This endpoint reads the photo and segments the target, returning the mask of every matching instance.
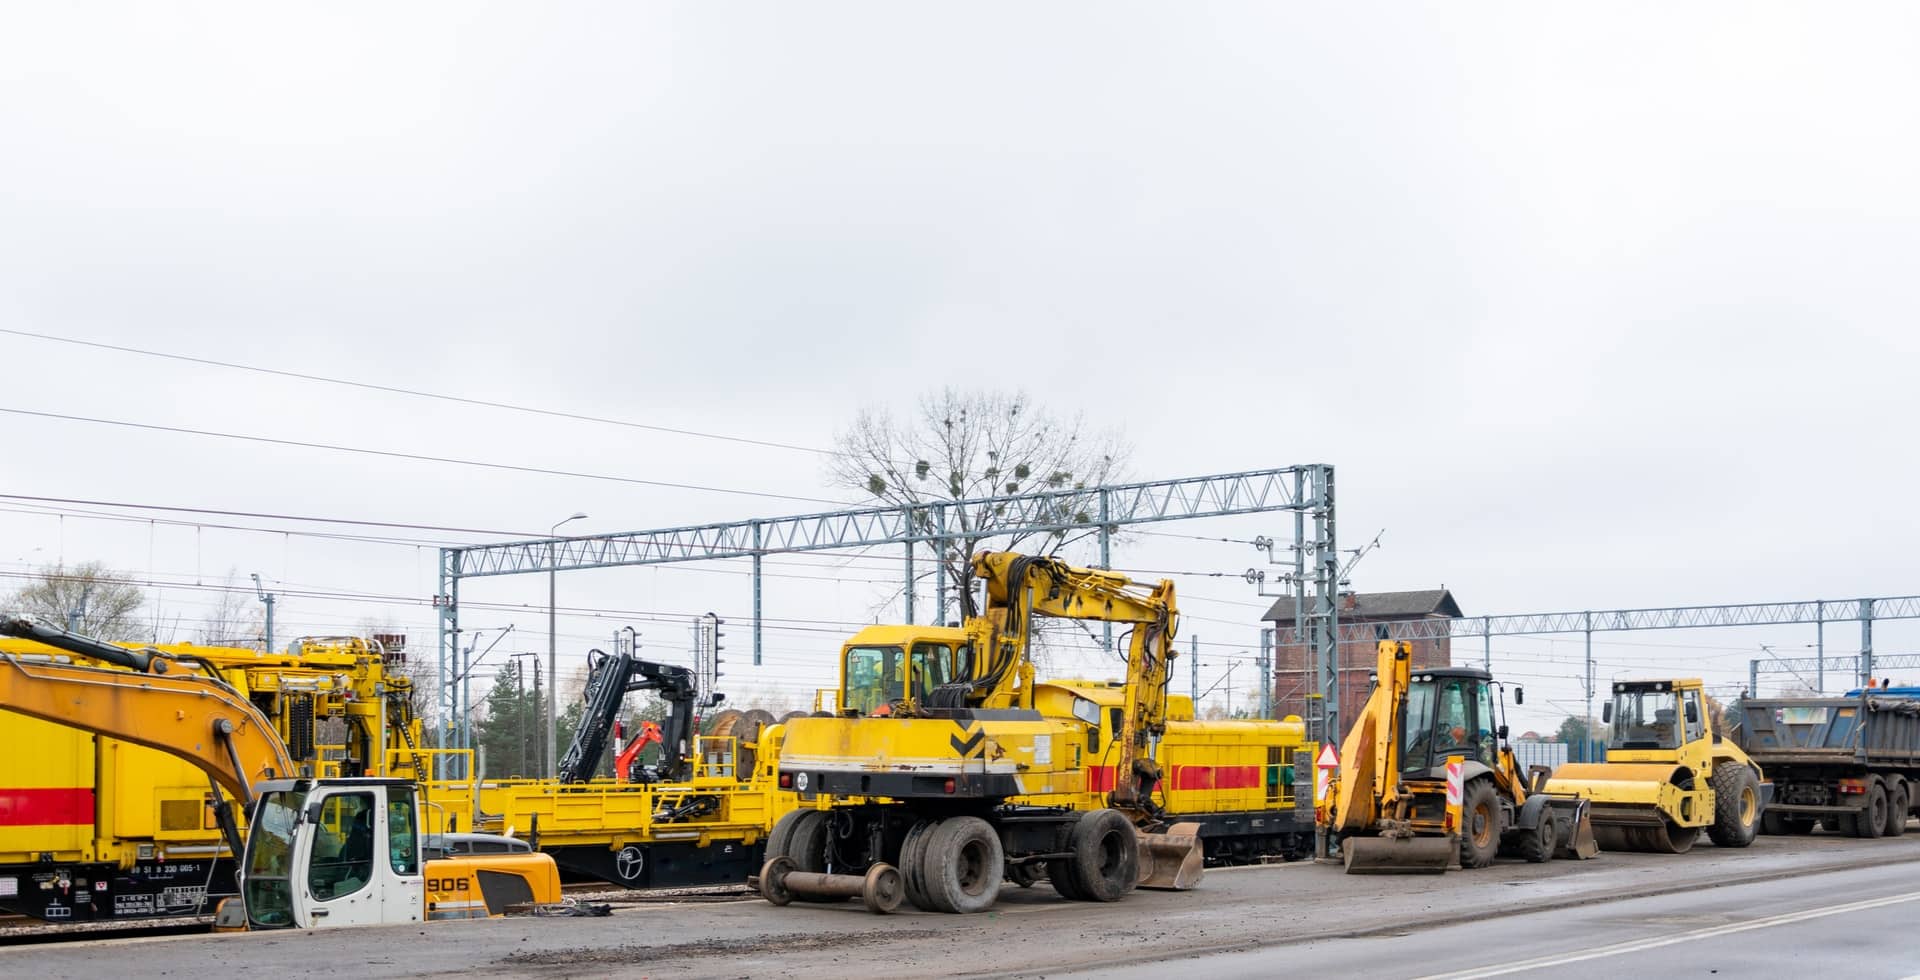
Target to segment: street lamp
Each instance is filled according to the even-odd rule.
[[[547,695],[545,735],[546,745],[546,774],[550,779],[557,776],[557,644],[557,571],[555,567],[555,543],[552,539],[560,525],[589,517],[585,512],[578,512],[550,526],[548,548],[550,590],[549,601],[549,661],[548,665],[549,683]]]

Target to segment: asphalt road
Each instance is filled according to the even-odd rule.
[[[832,977],[1147,975],[1267,976],[1321,966],[1343,975],[1410,977],[1472,969],[1659,976],[1714,969],[1742,976],[1805,975],[1818,964],[1856,978],[1920,974],[1920,955],[1903,958],[1895,944],[1913,937],[1900,924],[1920,920],[1920,902],[1903,899],[1920,881],[1920,836],[1874,841],[1824,837],[1762,838],[1750,849],[1722,851],[1706,844],[1683,856],[1607,854],[1592,862],[1511,863],[1438,877],[1348,877],[1333,867],[1297,864],[1209,872],[1199,889],[1183,893],[1139,892],[1111,906],[1063,901],[1046,888],[1009,889],[995,911],[970,917],[916,912],[874,917],[853,904],[775,908],[758,901],[623,908],[607,919],[520,918],[361,929],[84,942],[54,946],[0,948],[0,975],[38,978],[337,974],[364,977],[432,976]],[[1865,900],[1888,903],[1828,910]]]
[[[1471,923],[1360,938],[1346,938],[1181,959],[1177,972],[1217,980],[1266,978],[1297,970],[1332,976],[1369,976],[1461,980],[1551,972],[1559,980],[1630,977],[1812,977],[1840,971],[1851,980],[1897,979],[1920,975],[1920,945],[1912,931],[1920,916],[1920,877],[1914,864],[1906,864],[1801,875],[1689,893],[1632,898]],[[1164,962],[1067,974],[1127,980],[1165,980],[1169,964]]]

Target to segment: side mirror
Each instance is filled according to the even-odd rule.
[[[1514,690],[1516,704],[1524,704],[1524,688],[1522,687],[1516,686]]]
[[[1688,701],[1685,705],[1685,719],[1690,724],[1697,724],[1699,720],[1698,704]]]
[[[1611,703],[1610,702],[1603,705],[1601,716],[1603,723],[1610,723],[1611,721],[1613,712]]]
[[[1502,741],[1508,740],[1509,734],[1509,726],[1503,724],[1499,726],[1496,733],[1498,738]]]
[[[304,813],[304,822],[317,825],[321,822],[324,800],[316,800],[309,804]]]

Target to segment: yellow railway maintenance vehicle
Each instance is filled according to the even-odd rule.
[[[837,716],[795,718],[786,723],[778,766],[781,781],[818,809],[789,813],[772,829],[759,882],[771,901],[834,899],[862,891],[876,910],[903,897],[930,911],[977,912],[992,906],[1004,880],[1031,881],[1043,871],[1059,894],[1077,900],[1115,901],[1137,886],[1191,888],[1202,869],[1201,822],[1167,812],[1163,752],[1174,737],[1167,691],[1177,610],[1171,581],[1146,589],[1115,573],[1074,568],[1051,558],[983,552],[972,571],[986,583],[987,609],[958,627],[886,626],[864,628],[843,646]],[[1029,652],[1035,615],[1131,624],[1126,678],[1113,689],[1039,684]],[[1187,730],[1187,791],[1236,792],[1264,800],[1265,746],[1225,767],[1205,754],[1205,728]]]
[[[208,914],[219,896],[236,894],[235,863],[213,816],[218,795],[195,766],[163,751],[10,712],[0,703],[0,738],[8,747],[8,763],[0,769],[0,908],[52,922],[129,921]],[[144,672],[156,660],[212,674],[256,708],[292,758],[291,775],[325,777],[412,774],[419,727],[409,708],[409,681],[388,674],[384,650],[359,639],[302,640],[293,654],[267,654],[245,649],[181,645],[127,647],[20,620],[0,622],[0,652],[28,662],[59,662]]]
[[[1703,828],[1715,845],[1746,848],[1757,835],[1772,788],[1759,768],[1738,746],[1715,733],[1700,679],[1663,679],[1614,682],[1612,701],[1603,706],[1603,718],[1610,726],[1605,763],[1569,763],[1556,770],[1546,786],[1553,793],[1576,793],[1592,801],[1595,832],[1604,850],[1682,853],[1692,848]]]
[[[233,902],[222,904],[222,923],[237,928],[297,928],[409,922],[499,914],[510,904],[560,902],[558,871],[550,857],[535,852],[421,860],[422,829],[415,785],[407,780],[368,778],[322,779],[292,778],[297,766],[271,722],[253,702],[200,662],[147,650],[118,670],[0,654],[0,703],[10,711],[166,753],[199,769],[214,790],[214,815],[232,852],[244,854],[241,881],[245,915],[231,915]],[[243,839],[228,797],[249,808],[248,835]]]
[[[1451,867],[1484,868],[1503,852],[1537,863],[1553,857],[1590,858],[1597,853],[1586,801],[1562,791],[1552,794],[1538,788],[1546,772],[1538,768],[1532,785],[1523,778],[1507,740],[1508,728],[1496,714],[1497,688],[1488,672],[1467,666],[1412,670],[1410,643],[1382,639],[1378,645],[1374,688],[1343,744],[1330,802],[1320,814],[1330,832],[1338,839],[1347,873],[1442,873]],[[1449,765],[1459,759],[1458,800],[1450,805]]]

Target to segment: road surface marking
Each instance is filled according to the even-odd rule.
[[[1424,977],[1420,980],[1472,980],[1552,967],[1657,948],[1698,939],[1720,936],[1920,900],[1920,891],[1816,909],[1799,911],[1723,925],[1702,928],[1663,937],[1636,940],[1543,957]]]

